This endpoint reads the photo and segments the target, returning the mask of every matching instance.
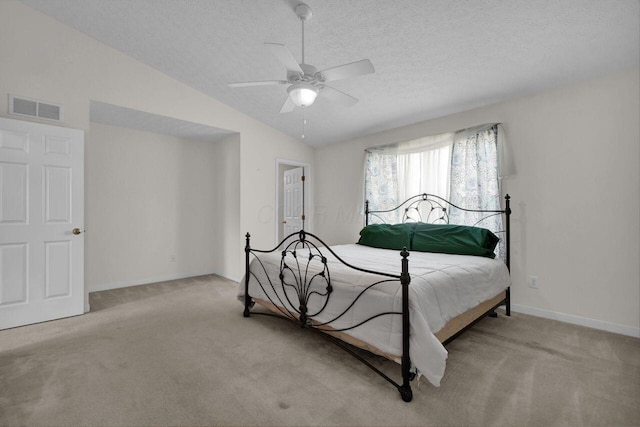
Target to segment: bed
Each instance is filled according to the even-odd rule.
[[[445,370],[447,354],[445,346],[465,330],[487,315],[495,316],[495,308],[505,304],[506,315],[510,315],[510,196],[505,196],[505,208],[501,210],[477,210],[460,208],[435,195],[419,194],[389,210],[372,210],[365,204],[365,224],[357,244],[328,246],[318,237],[303,230],[288,236],[276,247],[270,250],[259,250],[251,247],[250,234],[246,234],[246,259],[245,278],[240,282],[238,297],[244,304],[244,317],[254,314],[268,314],[290,319],[332,341],[360,360],[398,389],[403,400],[409,403],[413,395],[410,383],[418,375],[424,375],[434,386],[439,386]],[[355,346],[400,363],[401,381],[397,382],[381,371],[350,347]],[[474,227],[462,227],[449,224],[449,213],[452,208],[472,212],[482,216]],[[504,217],[504,229],[493,232],[481,227],[484,220],[498,215]],[[372,224],[370,220],[382,218],[390,212],[400,212],[401,221],[396,224]],[[502,258],[494,256],[498,241],[503,241]],[[251,310],[256,303],[266,308],[268,312]],[[461,238],[464,244],[461,251],[458,247]],[[470,245],[464,239],[474,240]]]

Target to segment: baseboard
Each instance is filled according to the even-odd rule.
[[[88,285],[88,292],[93,292],[116,289],[125,287],[134,286],[167,281],[212,274],[219,274],[213,271],[202,271],[198,272],[191,272],[165,276],[141,279],[124,281],[111,283]]]
[[[233,276],[225,274],[218,273],[214,273],[221,277],[222,277],[234,282],[239,283],[241,279],[241,277]]]
[[[640,328],[636,328],[624,325],[593,319],[562,313],[526,306],[512,304],[511,309],[512,311],[529,315],[555,320],[586,327],[620,334],[637,338],[640,338]]]

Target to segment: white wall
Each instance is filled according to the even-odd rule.
[[[214,271],[232,280],[239,281],[244,270],[244,257],[238,257],[239,253],[244,255],[244,239],[237,237],[243,233],[240,226],[240,202],[241,198],[240,189],[240,135],[233,135],[214,144],[214,163],[210,166],[214,169],[217,190],[214,202],[217,216],[211,219],[214,223],[213,245],[215,249],[213,260]]]
[[[245,232],[252,231],[254,246],[268,246],[273,243],[275,186],[275,158],[285,158],[313,164],[313,150],[298,141],[207,96],[115,50],[104,45],[57,21],[14,0],[0,1],[0,53],[2,60],[0,71],[0,99],[6,99],[9,93],[63,104],[65,108],[65,126],[90,131],[89,102],[93,100],[173,118],[238,132],[235,143],[239,145],[239,153],[225,152],[236,162],[224,166],[236,165],[238,170],[226,169],[225,176],[230,182],[235,181],[240,188],[239,198],[234,201],[239,207],[225,207],[226,217],[232,222],[224,225],[224,242],[242,241]],[[230,277],[240,277],[243,257],[242,245],[229,243],[228,253],[235,252],[236,259],[224,262]],[[7,116],[7,102],[0,101],[0,116]],[[86,217],[93,227],[98,225],[92,218]],[[92,143],[88,132],[87,144]],[[87,257],[93,256],[88,248]]]
[[[173,278],[215,273],[223,274],[231,270],[225,266],[220,240],[224,238],[224,214],[222,201],[225,187],[231,188],[225,177],[223,165],[226,156],[221,152],[228,144],[185,140],[169,136],[105,125],[91,122],[86,138],[85,186],[86,236],[85,283],[90,291],[106,289],[139,283],[146,283]]]
[[[514,151],[517,174],[503,181],[503,190],[511,194],[513,211],[512,302],[516,310],[628,334],[640,337],[640,123],[640,71],[634,70],[519,99],[384,132],[317,150],[316,231],[332,243],[355,242],[362,224],[362,168],[365,148],[460,129],[487,122],[502,122]],[[539,290],[528,288],[526,278],[530,275],[538,277]]]

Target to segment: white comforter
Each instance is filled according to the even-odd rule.
[[[435,335],[450,319],[495,296],[510,286],[510,276],[503,261],[481,257],[417,252],[411,252],[409,259],[409,271],[411,278],[409,299],[410,311],[410,356],[413,364],[433,385],[438,386],[444,374],[447,352]],[[352,269],[339,262],[326,249],[320,248],[321,253],[328,258],[327,264],[333,289],[326,307],[314,320],[327,321],[342,313],[365,287],[386,278],[365,273]],[[400,281],[388,281],[377,285],[366,291],[346,314],[330,324],[336,330],[356,324],[377,313],[390,311],[402,312]],[[390,354],[402,355],[402,320],[400,315],[385,315],[345,332]],[[336,254],[349,263],[360,268],[400,275],[401,269],[401,258],[399,251],[372,248],[355,244],[332,246]],[[285,306],[289,304],[282,291],[279,279],[281,253],[259,254],[263,267],[253,259],[250,269],[260,280],[262,288],[252,276],[249,285],[249,295],[268,301],[267,293],[271,295],[271,300],[282,305],[273,293],[264,271],[268,273],[274,286]],[[314,294],[309,300],[309,313],[313,313],[324,304],[324,299]],[[298,307],[297,299],[292,289],[287,287],[288,299]],[[298,259],[303,268],[309,256],[298,250]],[[309,268],[310,273],[322,270],[319,262],[314,261]],[[244,278],[240,283],[238,297],[242,302],[244,294]],[[314,289],[324,287],[323,281],[317,278],[313,280]],[[292,267],[296,262],[289,255],[288,262]]]

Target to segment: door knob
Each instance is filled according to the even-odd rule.
[[[285,224],[288,222],[285,220],[283,220],[282,223]]]
[[[82,233],[82,230],[78,228],[74,228],[72,231],[72,232],[74,235],[78,235]]]

